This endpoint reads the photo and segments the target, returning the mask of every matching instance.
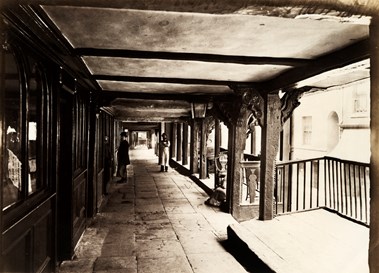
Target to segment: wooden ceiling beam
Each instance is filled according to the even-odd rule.
[[[137,122],[141,121],[160,122],[186,122],[191,117],[168,117],[162,116],[146,117],[134,117],[126,116],[121,114],[117,115],[116,113],[115,117],[123,122]]]
[[[98,49],[88,48],[76,48],[75,53],[81,56],[94,56],[98,57],[121,58],[150,59],[157,59],[181,61],[196,61],[203,62],[226,63],[253,65],[272,65],[295,66],[309,65],[310,59],[290,58],[263,57],[249,56],[238,56],[228,55],[210,54],[192,53],[170,52],[141,51],[135,50]]]
[[[149,125],[143,124],[137,123],[139,122],[134,123],[130,122],[123,122],[123,127],[126,128],[131,131],[151,131],[149,130],[159,129],[159,123],[152,123]]]
[[[325,55],[319,58],[314,60],[304,67],[299,68],[295,68],[287,72],[285,72],[274,79],[261,84],[264,86],[263,91],[268,92],[276,91],[279,89],[295,86],[297,82],[310,78],[319,74],[346,66],[366,59],[370,57],[370,52],[369,38],[363,40],[337,51]]]
[[[228,95],[223,94],[214,96],[212,95],[203,95],[183,94],[162,94],[144,93],[126,92],[105,90],[100,93],[104,106],[110,105],[113,100],[119,98],[141,99],[146,100],[179,100],[191,102],[197,102],[222,101],[230,101],[234,94]]]
[[[97,80],[110,81],[130,82],[147,83],[167,83],[174,84],[195,85],[199,85],[222,86],[229,86],[239,84],[244,82],[227,81],[211,80],[198,79],[180,78],[172,78],[150,77],[142,77],[128,76],[102,75],[96,74],[92,76]],[[254,83],[248,82],[251,86],[258,85],[258,83]]]

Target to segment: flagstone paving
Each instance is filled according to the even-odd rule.
[[[160,172],[156,157],[151,150],[131,150],[130,155],[132,164],[128,166],[128,182],[123,184],[112,183],[107,203],[101,210],[84,233],[76,249],[75,259],[71,261],[63,261],[59,268],[60,273],[85,272],[156,273],[216,273],[229,272],[238,273],[248,272],[228,251],[225,247],[225,242],[227,238],[227,226],[236,222],[229,214],[222,212],[217,208],[207,206],[203,203],[209,196],[190,179],[171,169],[167,172]]]

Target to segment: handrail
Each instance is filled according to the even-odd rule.
[[[371,165],[368,163],[355,161],[342,159],[328,156],[323,156],[325,157],[320,157],[308,159],[299,159],[293,160],[281,161],[277,162],[277,165],[291,164],[296,163],[303,162],[311,160],[332,159],[330,160],[342,161],[351,164],[355,164],[364,165],[368,167]]]
[[[326,156],[322,157],[302,160],[294,160],[276,163],[275,193],[274,193],[276,214],[315,208],[320,207],[326,207],[335,211],[345,216],[365,224],[369,224],[369,200],[370,180],[369,176],[370,164]]]
[[[328,156],[304,159],[276,162],[276,170],[274,190],[274,204],[275,214],[278,214],[322,207],[330,209],[347,218],[365,225],[369,225],[370,221],[369,208],[370,176],[369,178],[370,167],[370,163],[342,159]],[[241,163],[242,171],[246,173],[246,168],[245,163],[259,161],[261,157],[245,154]],[[242,184],[243,197],[241,201],[247,201],[251,191],[248,187],[246,178],[246,174],[242,175],[244,182]],[[221,150],[223,153],[227,152],[226,148]],[[259,186],[256,191],[259,195]]]

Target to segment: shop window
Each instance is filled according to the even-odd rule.
[[[1,66],[0,75],[3,80],[1,88],[1,106],[3,119],[4,145],[2,152],[4,158],[2,167],[3,195],[3,208],[8,207],[20,200],[23,189],[22,177],[23,175],[22,152],[21,138],[22,134],[21,118],[22,100],[22,93],[20,87],[20,76],[21,74],[15,56],[12,51],[9,49],[1,51]]]
[[[35,193],[47,188],[48,174],[43,172],[49,162],[48,147],[48,139],[50,134],[46,128],[49,120],[47,108],[48,94],[46,86],[46,79],[39,63],[30,57],[22,58],[22,51],[15,47],[13,52],[10,47],[0,51],[0,76],[3,80],[0,83],[0,105],[3,130],[1,152],[4,159],[1,171],[1,179],[3,182],[3,202],[2,206],[3,210],[7,210],[14,205],[27,199]]]

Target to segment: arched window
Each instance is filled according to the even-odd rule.
[[[49,123],[49,113],[47,104],[49,100],[47,86],[47,80],[44,71],[43,66],[30,56],[26,56],[24,52],[16,46],[9,46],[9,45],[0,49],[0,103],[3,138],[1,149],[2,156],[5,160],[3,162],[0,175],[3,189],[3,198],[2,209],[7,210],[14,205],[27,199],[37,192],[41,191],[47,187],[48,175],[46,167],[49,159],[48,152],[48,144],[49,133],[47,127]]]
[[[338,143],[340,138],[340,134],[339,119],[337,113],[333,111],[333,112],[330,113],[328,117],[327,132],[327,151],[328,153],[332,151]]]
[[[3,121],[2,125],[3,139],[1,152],[4,158],[1,171],[1,176],[3,191],[3,201],[2,208],[6,208],[18,202],[22,197],[23,186],[22,179],[23,175],[22,154],[22,144],[21,140],[22,136],[22,81],[19,62],[16,58],[15,51],[9,46],[2,48],[0,52],[0,91],[0,104],[1,114]]]

